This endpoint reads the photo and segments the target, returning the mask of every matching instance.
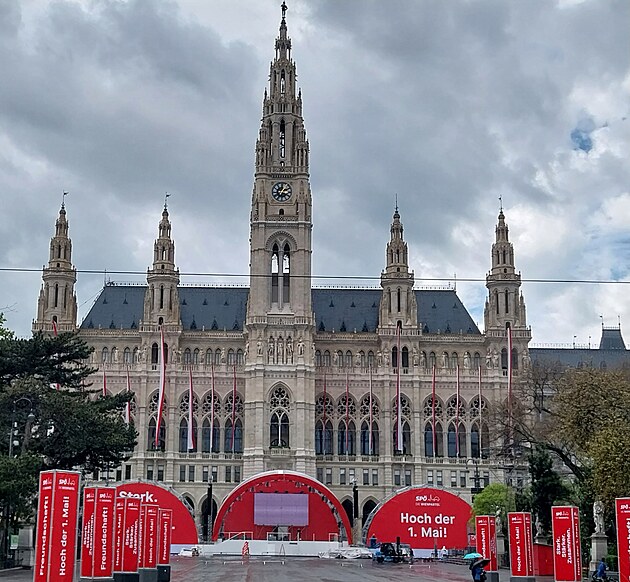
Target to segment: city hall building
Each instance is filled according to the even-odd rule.
[[[536,354],[527,347],[532,337],[504,212],[499,212],[495,233],[487,233],[489,258],[483,332],[479,330],[454,289],[416,289],[399,208],[382,227],[391,229],[378,288],[314,288],[311,283],[313,202],[310,181],[309,146],[284,12],[263,104],[262,121],[255,144],[255,170],[251,207],[241,209],[250,222],[250,283],[248,287],[181,286],[171,225],[168,209],[156,214],[156,238],[145,285],[106,284],[83,322],[77,322],[76,277],[66,209],[62,206],[57,219],[32,331],[76,331],[94,350],[92,364],[100,370],[93,380],[98,387],[104,370],[111,393],[127,390],[127,377],[134,393],[132,420],[140,436],[133,457],[110,476],[117,481],[141,479],[164,482],[189,502],[202,539],[208,537],[208,516],[216,517],[221,505],[238,483],[267,470],[297,471],[330,488],[349,514],[356,482],[361,522],[381,500],[402,487],[421,484],[445,488],[470,500],[471,488],[494,482],[522,483],[528,473],[523,459],[507,459],[494,449],[487,411],[490,403],[506,400],[509,368],[516,383]],[[570,350],[573,359],[626,352],[619,330],[605,330],[608,350]],[[166,389],[162,418],[158,421],[162,332],[164,339]],[[192,405],[194,450],[188,448],[189,409]],[[192,403],[188,395],[191,371],[193,386]],[[508,328],[512,338],[512,354],[508,354]],[[212,499],[208,500],[208,482],[212,482]]]

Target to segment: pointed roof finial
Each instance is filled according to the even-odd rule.
[[[68,194],[68,192],[64,190],[62,194],[62,200],[61,209],[64,210],[65,208],[65,198]]]
[[[167,192],[165,194],[164,205],[164,209],[166,212],[167,208],[167,201],[169,196],[170,198],[171,194]]]
[[[500,211],[502,214],[503,210],[503,206],[502,195],[499,195],[498,200],[499,198],[500,206]]]
[[[398,213],[398,206],[397,197],[397,193],[395,193],[395,212]]]
[[[283,2],[281,6],[282,12],[282,18],[283,20],[285,19],[286,11],[289,9],[284,1]]]

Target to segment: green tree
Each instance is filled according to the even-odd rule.
[[[535,514],[534,520],[538,519],[544,533],[551,534],[551,507],[559,502],[567,500],[569,492],[558,473],[553,468],[553,461],[547,449],[540,445],[536,445],[528,457],[531,482],[529,495],[531,502],[530,510]]]
[[[476,515],[494,515],[500,517],[502,526],[503,533],[507,534],[507,513],[516,510],[515,494],[513,489],[504,484],[496,483],[487,486],[478,494],[475,497],[473,503],[473,513]]]
[[[15,336],[14,335],[13,331],[6,328],[4,324],[5,324],[6,320],[3,312],[0,312],[0,339],[11,339]]]
[[[12,516],[25,517],[32,509],[32,500],[37,489],[39,471],[45,469],[74,469],[89,472],[117,466],[131,456],[136,443],[136,430],[123,421],[123,410],[133,395],[124,392],[117,395],[104,397],[89,387],[88,377],[96,370],[85,364],[92,351],[85,342],[73,334],[62,334],[57,337],[46,337],[37,333],[32,339],[4,337],[0,340],[0,497],[3,506],[12,508]]]

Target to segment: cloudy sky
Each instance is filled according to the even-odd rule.
[[[483,323],[484,283],[501,195],[523,284],[534,343],[599,341],[601,321],[630,330],[630,286],[622,284],[544,283],[529,280],[630,281],[630,8],[628,0],[397,0],[290,0],[287,20],[304,100],[304,113],[311,149],[311,178],[314,202],[313,271],[317,277],[366,277],[365,284],[378,285],[396,193],[418,286],[446,285],[454,276],[478,280],[456,286],[476,322]],[[35,313],[41,272],[14,272],[7,269],[39,269],[48,260],[48,246],[64,189],[69,191],[67,207],[77,269],[104,271],[115,281],[143,281],[142,276],[112,274],[116,271],[147,271],[166,190],[176,243],[176,259],[185,283],[240,280],[226,275],[248,273],[248,236],[255,142],[261,117],[261,103],[280,18],[279,0],[169,0],[68,1],[25,0],[0,3],[0,194],[4,211],[0,226],[0,305],[11,328],[26,336]],[[82,320],[103,284],[104,274],[80,274],[77,290]],[[356,280],[318,279],[315,283],[357,284]],[[213,278],[198,273],[224,274]]]

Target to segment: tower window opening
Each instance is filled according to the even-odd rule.
[[[495,297],[495,302],[496,314],[499,315],[499,301],[498,292],[496,289],[494,293]]]
[[[272,303],[278,303],[278,285],[279,263],[279,250],[277,244],[274,244],[272,251],[271,262],[272,288],[272,294],[271,299]]]
[[[285,244],[283,251],[282,267],[283,275],[283,302],[290,302],[290,249],[288,244]]]
[[[165,261],[167,256],[166,252],[166,248],[164,247],[163,247],[161,249],[161,260]]]
[[[55,284],[54,297],[54,307],[58,307],[59,293],[59,288],[58,284]]]
[[[396,262],[399,263],[400,263],[400,250],[396,250]]]
[[[400,314],[401,308],[401,290],[399,287],[397,290],[397,312],[399,312]]]
[[[280,123],[279,145],[279,149],[280,157],[283,158],[285,157],[285,141],[286,127],[285,122],[283,119]]]
[[[159,309],[163,309],[164,307],[164,287],[162,286],[160,286],[159,308]]]
[[[57,248],[57,258],[61,258],[61,245],[58,245]]]
[[[509,295],[508,290],[505,290],[504,295],[505,308],[505,312],[506,314],[509,313]]]
[[[503,250],[503,263],[506,264],[507,262],[507,254],[506,250]]]
[[[285,71],[283,70],[281,71],[280,82],[280,93],[284,95],[286,90],[286,86]]]

